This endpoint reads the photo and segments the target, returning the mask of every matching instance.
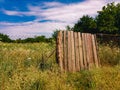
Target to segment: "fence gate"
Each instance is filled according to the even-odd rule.
[[[85,69],[89,69],[93,67],[97,67],[99,66],[99,62],[97,53],[96,36],[94,34],[84,33],[69,31],[60,31],[58,32],[57,41],[57,57],[58,63],[60,67],[61,71],[65,71],[74,72],[79,71]]]

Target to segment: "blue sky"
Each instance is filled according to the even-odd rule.
[[[94,17],[97,15],[97,11],[101,10],[102,7],[108,3],[113,2],[113,1],[119,4],[120,0],[0,0],[0,33],[3,33],[8,35],[12,38],[18,38],[29,37],[37,35],[46,35],[47,37],[50,36],[53,31],[57,29],[61,29],[64,30],[67,25],[71,26],[71,27],[76,23],[78,19],[84,15],[89,15],[93,17]]]

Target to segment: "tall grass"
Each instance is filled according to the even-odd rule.
[[[120,63],[120,47],[114,47],[116,46],[111,47],[110,45],[99,45],[99,56],[102,66],[104,65],[108,66],[106,65],[112,66],[116,65]]]
[[[100,68],[93,69],[89,71],[87,70],[74,73],[61,73],[55,59],[55,53],[49,58],[46,57],[55,49],[55,45],[54,44],[46,43],[31,43],[27,44],[7,43],[0,43],[0,90],[119,90],[120,86],[120,64],[119,66],[120,58],[120,53],[119,48],[116,47],[112,48],[108,47],[110,46],[99,46],[99,57],[101,61],[102,67]]]

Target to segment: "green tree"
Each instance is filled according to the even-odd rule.
[[[35,42],[34,38],[27,38],[23,40],[22,41],[22,42],[27,43],[31,43]]]
[[[118,34],[120,34],[120,3],[119,3],[115,6],[117,7],[116,10],[116,14],[115,18],[116,22],[116,26],[118,29]]]
[[[97,25],[96,27],[96,21],[91,17],[87,15],[85,17],[84,15],[81,19],[80,17],[80,21],[79,19],[78,21],[74,26],[73,30],[79,32],[92,33],[96,33],[97,32],[96,29]]]
[[[71,28],[68,24],[66,27],[67,32],[68,31],[69,31],[73,29],[74,28]]]
[[[12,42],[12,40],[8,37],[10,36],[0,33],[0,41],[5,42]]]
[[[120,13],[120,11],[119,11],[120,9],[119,10],[116,9],[118,8],[114,3],[110,3],[109,5],[108,3],[106,7],[105,5],[102,9],[102,11],[98,11],[98,15],[96,19],[97,21],[97,26],[99,27],[97,27],[99,31],[103,33],[107,33],[110,34],[110,33],[114,34],[118,33],[119,28],[118,28],[117,24],[118,26],[120,23],[118,20],[118,18],[120,14],[117,13],[119,12],[117,12],[118,10]]]
[[[52,37],[53,39],[57,39],[57,35],[60,30],[61,29],[57,29],[53,32]],[[69,31],[74,29],[72,28],[71,28],[68,24],[65,29],[65,30]]]
[[[37,36],[34,38],[35,42],[45,42],[46,41],[46,37],[44,36]]]
[[[52,37],[53,39],[57,39],[57,35],[60,30],[57,29],[53,32]]]

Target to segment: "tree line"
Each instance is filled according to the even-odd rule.
[[[94,18],[91,17],[87,15],[82,17],[83,18],[79,18],[81,19],[74,25],[73,30],[76,31],[80,32],[84,32],[87,33],[85,32],[92,33],[98,33],[113,34],[120,34],[120,3],[117,4],[113,3],[109,3],[109,5],[108,3],[106,7],[105,5],[102,9],[102,11],[98,11],[98,15]]]
[[[4,34],[0,33],[0,41],[2,42],[15,43],[28,43],[41,42],[53,42],[53,38],[47,38],[44,36],[36,36],[32,38],[21,39],[21,38],[14,40],[10,39],[9,36]]]

